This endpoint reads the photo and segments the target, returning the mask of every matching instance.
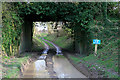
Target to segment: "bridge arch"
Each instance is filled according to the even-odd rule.
[[[70,2],[64,3],[59,3],[55,2],[51,3],[46,2],[42,3],[43,2],[34,3],[34,2],[27,4],[29,3],[24,3],[20,2],[18,3],[14,3],[14,5],[17,5],[18,13],[23,19],[24,22],[22,26],[22,30],[20,46],[20,53],[23,52],[27,51],[31,51],[32,43],[32,39],[33,31],[32,33],[33,25],[32,23],[36,21],[48,22],[51,21],[57,22],[60,21],[67,22],[71,22],[71,26],[67,26],[70,28],[76,31],[74,32],[78,34],[74,35],[76,36],[74,37],[78,39],[75,39],[76,43],[75,45],[77,46],[75,49],[80,51],[80,53],[83,53],[83,51],[86,46],[84,45],[86,45],[85,41],[84,43],[80,40],[77,38],[79,34],[78,32],[81,32],[79,38],[82,34],[81,33],[85,32],[85,35],[88,29],[88,27],[86,27],[88,24],[90,22],[92,13],[91,13],[90,9],[94,9],[90,6],[92,6],[95,4],[88,3],[82,2],[84,3],[73,3],[75,2],[68,3]],[[81,37],[82,38],[85,36]],[[80,41],[77,41],[78,40]]]

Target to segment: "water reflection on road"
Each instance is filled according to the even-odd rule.
[[[53,56],[53,61],[54,65],[53,63],[53,69],[56,73],[59,79],[60,78],[86,78],[86,76],[79,72],[64,56],[60,57],[62,56]],[[50,78],[50,74],[48,74],[48,71],[46,69],[46,64],[45,60],[36,60],[36,61],[29,65],[29,66],[25,72],[24,73],[24,78]]]
[[[65,57],[54,56],[53,58],[54,66],[54,70],[57,74],[58,78],[86,78],[86,76],[85,76],[76,69]]]
[[[63,55],[58,55],[56,56],[57,55],[53,56],[53,58],[51,58],[52,59],[52,62],[49,62],[49,63],[52,63],[53,62],[53,64],[50,64],[54,66],[49,66],[49,65],[47,65],[48,71],[46,70],[46,64],[47,62],[44,61],[47,61],[45,60],[47,56],[47,53],[49,49],[49,46],[45,42],[43,42],[45,44],[45,50],[44,50],[42,55],[38,57],[38,60],[37,60],[29,65],[28,68],[24,71],[23,75],[25,76],[23,78],[51,78],[50,75],[55,73],[52,73],[52,72],[55,72],[57,75],[58,78],[86,78],[86,76],[81,73],[68,61],[67,58],[64,57]],[[52,42],[45,40],[46,41],[50,43],[56,48],[56,54],[58,54],[59,52],[61,52],[61,49],[59,47],[52,43]],[[52,67],[52,70],[54,70],[54,71],[51,71],[51,69],[49,70],[49,68],[51,68]],[[51,71],[51,74],[48,73],[48,71]],[[44,40],[44,39],[43,39]],[[52,53],[51,53],[52,54]],[[49,60],[48,60],[49,61]],[[54,77],[53,77],[54,78]]]
[[[24,76],[22,77],[27,78],[49,78],[49,75],[46,69],[46,65],[45,60],[38,60],[34,62],[30,65],[29,66],[25,72],[23,74]]]

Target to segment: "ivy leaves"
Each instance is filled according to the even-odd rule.
[[[3,12],[3,17],[4,15],[3,20],[3,25],[2,38],[3,36],[2,40],[3,44],[2,42],[2,47],[6,54],[7,52],[8,56],[13,56],[18,54],[18,48],[20,44],[20,39],[21,31],[21,27],[23,23],[23,21],[21,17],[20,17],[16,11],[16,7],[11,10],[11,9],[8,8],[11,6],[13,6],[13,4],[3,3],[3,7],[5,7],[8,9],[6,11],[5,8],[2,9],[4,9]]]
[[[65,26],[75,31],[74,35],[75,34],[77,33],[76,37],[78,41],[79,39],[80,41],[80,36],[84,36],[86,35],[86,38],[89,35],[90,31],[90,22],[92,22],[98,16],[102,15],[102,3],[98,3],[84,2],[77,3],[73,2],[70,3],[66,2],[61,2],[57,3],[53,2],[34,2],[28,3],[19,2],[15,3],[3,3],[6,5],[3,5],[3,27],[4,25],[3,34],[3,46],[5,49],[6,53],[10,54],[9,53],[10,49],[10,45],[14,46],[15,47],[11,47],[13,53],[16,45],[16,47],[18,47],[20,43],[20,38],[21,30],[23,22],[27,15],[31,20],[34,20],[30,18],[32,18],[33,18],[37,16],[37,20],[56,21],[70,22],[70,24],[69,26]],[[32,17],[31,16],[32,14]],[[80,32],[80,35],[79,34]]]

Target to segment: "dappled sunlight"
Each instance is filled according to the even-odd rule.
[[[3,64],[2,72],[3,78],[49,78],[47,79],[56,78],[111,78],[115,78],[119,77],[118,71],[119,67],[118,60],[119,51],[118,44],[120,44],[120,40],[118,38],[118,31],[120,23],[119,7],[119,3],[107,2],[63,2],[29,2],[18,2],[12,3],[2,2],[2,23],[3,29],[0,28],[0,59],[2,59],[0,66],[0,72]]]
[[[73,41],[75,40],[71,37],[69,36],[72,36],[71,31],[70,33],[71,29],[65,27],[64,23],[62,22],[33,22],[33,27],[34,25],[33,30],[33,38],[36,37],[40,39],[44,38],[45,39],[53,42],[60,47],[64,49],[73,50],[74,50],[73,45]],[[57,54],[59,50],[57,47]],[[69,32],[69,34],[66,33]]]

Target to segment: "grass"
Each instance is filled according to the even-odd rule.
[[[2,28],[0,28],[0,48],[1,50],[2,40]]]
[[[32,55],[28,53],[23,53],[19,55],[22,56],[18,58],[16,57],[12,58],[7,56],[2,56],[2,64],[3,66],[2,71],[2,77],[5,78],[19,78],[20,76],[20,71],[21,63],[25,63]],[[32,49],[34,51],[39,51],[44,48],[44,44],[41,39],[35,38],[34,36],[33,41],[33,43],[34,45]]]
[[[65,56],[61,55],[55,55],[56,57],[65,58]]]
[[[112,73],[115,72],[117,73],[118,71],[118,47],[117,43],[118,45],[118,40],[116,41],[111,41],[110,44],[109,44],[103,48],[98,50],[98,55],[96,56],[93,55],[95,54],[90,54],[89,56],[81,57],[82,56],[76,57],[72,55],[70,57],[77,65],[80,61],[81,62],[91,70],[91,69],[96,68],[98,70],[103,70],[103,66],[105,68],[105,72],[104,76],[111,78],[118,78],[118,75]],[[108,71],[109,70],[111,71]]]
[[[103,33],[102,30],[100,34],[106,34],[104,35],[103,35],[99,38],[102,40],[102,44],[98,45],[98,50],[97,54],[98,52],[97,56],[94,56],[94,54],[91,54],[88,56],[79,55],[81,56],[75,56],[71,55],[70,57],[77,65],[79,62],[83,62],[81,63],[85,64],[85,66],[89,68],[89,70],[97,69],[95,70],[99,71],[100,69],[100,71],[104,70],[106,72],[103,74],[105,77],[114,78],[118,78],[118,75],[116,74],[114,74],[114,72],[117,73],[118,71],[118,39],[116,39],[117,37],[117,35],[113,33],[115,32],[115,33],[117,32],[116,29],[114,30],[109,31],[109,33]],[[53,42],[60,47],[65,49],[66,48],[70,50],[72,50],[72,47],[68,47],[71,46],[73,41],[68,38],[67,36],[63,36],[57,37],[56,34],[49,34],[51,35],[44,36],[44,39],[48,40]],[[95,45],[91,46],[92,47]],[[111,36],[111,40],[110,38]]]
[[[47,43],[50,47],[50,48],[54,49],[52,48],[55,48],[52,44],[48,42],[43,40],[46,44]]]
[[[40,33],[40,36],[43,37],[48,35],[48,33]]]
[[[33,37],[33,42],[32,51],[42,51],[40,50],[44,49],[44,44],[41,39],[39,39],[35,37]]]
[[[5,72],[8,73],[3,77],[6,78],[11,78],[12,77],[17,78],[20,70],[17,68],[15,69],[14,67],[13,69],[9,69]]]
[[[41,39],[40,37],[44,37],[46,40],[46,36],[49,34],[47,33],[40,33],[40,35],[35,35],[38,37],[32,37],[35,39],[41,44],[42,44],[43,47],[44,43],[41,41],[43,41],[48,44],[51,48],[54,48],[54,46],[50,43]],[[50,42],[52,40],[51,36],[47,36],[49,37],[50,40],[51,38]]]
[[[80,60],[80,59],[73,56],[70,56],[70,57],[76,64],[81,61]]]
[[[44,47],[43,48],[44,44],[43,41],[48,44],[51,48],[54,48],[54,46],[50,43],[41,39],[39,34],[38,36],[37,34],[37,37],[33,37],[33,39],[37,40],[37,44],[38,44],[40,45],[36,47],[41,48],[43,49]],[[45,36],[45,33],[44,34]]]
[[[56,34],[49,34],[51,35],[44,36],[44,39],[48,40],[53,41],[56,39]],[[40,37],[42,37],[41,35]]]
[[[56,34],[50,34],[52,35],[45,36],[44,39],[54,42],[55,44],[62,48],[72,50],[74,48],[72,46],[73,40],[67,37],[68,36],[63,36],[57,37]]]
[[[63,36],[57,37],[57,34],[51,34],[49,35],[44,33],[44,35],[47,35],[45,36],[37,35],[38,39],[40,37],[42,37],[47,40],[51,41],[55,44],[62,48],[72,50],[73,47],[71,47],[72,45],[73,40],[72,39],[68,39],[68,37],[67,36]],[[46,41],[43,42],[47,43],[51,48],[54,48],[54,46],[50,43]]]
[[[20,77],[19,73],[20,75],[20,71],[21,63],[27,62],[25,61],[29,60],[27,59],[31,57],[31,54],[25,53],[20,55],[24,57],[16,58],[17,57],[13,58],[5,56],[2,57],[2,66],[3,64],[2,73],[2,77],[5,78],[19,78]]]
[[[0,28],[0,61],[3,61],[1,60],[2,58],[1,50],[2,40],[2,28]],[[0,62],[0,80],[2,76],[2,64]]]

